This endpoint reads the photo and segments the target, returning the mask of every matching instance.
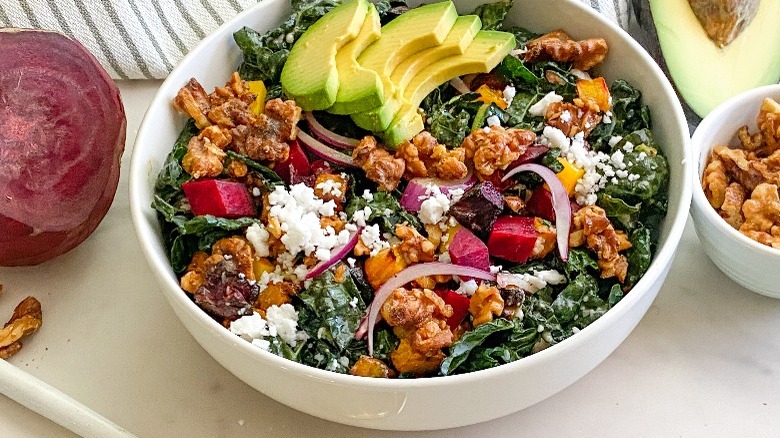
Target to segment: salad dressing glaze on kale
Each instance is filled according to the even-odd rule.
[[[317,36],[318,20],[340,6],[339,0],[293,0],[293,14],[280,27],[263,35],[245,27],[233,35],[245,58],[235,77],[209,95],[194,79],[179,92],[176,105],[190,118],[157,178],[155,201],[171,263],[184,289],[202,309],[236,335],[269,352],[317,368],[367,377],[404,378],[448,375],[476,371],[519,360],[576,334],[620,302],[648,269],[666,210],[669,168],[652,136],[649,111],[641,102],[641,93],[622,79],[608,85],[589,71],[607,56],[607,43],[597,36],[577,42],[560,29],[543,35],[502,24],[512,1],[485,4],[474,10],[483,31],[510,36],[513,45],[487,68],[460,75],[458,68],[462,54],[431,48],[448,60],[432,70],[413,58],[415,51],[406,43],[394,65],[422,67],[408,77],[436,82],[412,103],[401,94],[382,98],[412,105],[412,116],[390,135],[373,123],[357,128],[344,105],[303,114],[306,103],[282,92],[282,74],[290,51],[306,52],[300,42]],[[404,29],[405,3],[383,1],[374,7],[381,23]],[[361,52],[346,38],[343,45],[352,53],[332,59],[359,59]],[[220,217],[239,208],[256,213],[239,217]],[[207,189],[194,194],[181,187],[195,182]],[[196,215],[206,193],[209,214]],[[377,76],[407,77],[400,73],[377,71]],[[368,99],[357,114],[369,114]],[[443,3],[429,9],[450,10]],[[453,15],[448,30],[460,20]]]

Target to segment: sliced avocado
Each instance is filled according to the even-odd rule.
[[[692,8],[688,0],[650,0],[650,6],[660,45],[670,74],[680,94],[697,114],[704,116],[720,103],[732,96],[751,88],[778,82],[780,74],[780,26],[777,21],[780,16],[780,0],[739,0],[728,2],[721,0],[700,0],[693,2],[697,13]],[[750,4],[759,2],[757,10]]]
[[[478,16],[474,15],[458,17],[449,33],[443,42],[437,46],[429,48],[414,54],[399,64],[393,72],[390,79],[397,89],[404,90],[408,84],[415,75],[434,62],[447,57],[462,54],[470,45],[481,28],[481,21]]]
[[[327,111],[336,114],[350,114],[370,110],[381,105],[383,101],[383,89],[379,75],[374,71],[361,66],[356,59],[364,51],[367,46],[377,40],[381,33],[381,24],[379,15],[374,5],[369,3],[369,8],[364,22],[357,36],[338,51],[336,55],[336,64],[338,72],[339,86],[335,102]]]
[[[339,5],[331,10],[309,27],[293,46],[281,73],[281,81],[283,92],[295,101],[305,111],[325,109],[329,107],[335,102],[339,85],[338,72],[335,59],[338,50],[356,37],[366,18],[369,4],[367,0],[356,0]]]
[[[515,40],[514,35],[506,32],[482,30],[476,35],[472,43],[463,54],[445,58],[431,64],[423,71],[414,76],[409,82],[403,93],[404,104],[393,120],[389,128],[383,133],[382,138],[385,146],[392,147],[414,136],[424,129],[422,118],[418,111],[419,105],[426,96],[441,84],[461,75],[480,73],[487,73],[497,66],[515,47]]]
[[[456,10],[451,0],[422,6],[410,10],[382,27],[380,38],[365,49],[358,59],[359,64],[378,73],[382,82],[384,100],[394,95],[396,89],[390,78],[397,65],[413,54],[440,44],[448,35],[458,17]],[[359,127],[373,131],[382,131],[388,126],[400,105],[394,108],[352,114],[352,118]]]

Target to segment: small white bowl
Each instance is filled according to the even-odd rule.
[[[569,0],[516,0],[507,21],[539,32],[562,28],[575,37],[603,37],[608,41],[610,54],[599,70],[610,82],[622,77],[644,92],[643,99],[652,111],[655,138],[667,156],[670,168],[669,209],[662,226],[654,260],[646,273],[630,293],[602,317],[569,339],[531,356],[503,366],[468,374],[426,379],[371,379],[333,373],[292,362],[262,350],[232,334],[200,309],[181,289],[164,250],[157,217],[151,206],[155,178],[186,119],[172,108],[171,100],[190,77],[196,77],[207,89],[224,83],[241,61],[241,55],[232,38],[232,33],[245,25],[263,31],[275,28],[290,12],[290,3],[285,0],[265,0],[225,24],[198,45],[169,76],[150,105],[136,138],[130,171],[130,205],[138,239],[164,295],[178,316],[197,341],[222,365],[248,384],[275,400],[312,415],[353,426],[397,430],[443,429],[478,423],[512,413],[543,400],[575,382],[604,360],[628,335],[646,312],[662,285],[670,267],[686,221],[690,204],[692,163],[689,134],[681,107],[669,82],[650,56],[626,33],[581,2]],[[460,13],[468,13],[485,0],[455,0]]]
[[[704,118],[696,130],[692,138],[694,156],[698,157],[697,171],[693,175],[693,199],[691,213],[697,232],[707,254],[720,270],[737,283],[744,287],[760,294],[775,298],[780,298],[780,282],[776,271],[780,265],[780,251],[757,242],[747,237],[729,225],[715,210],[709,203],[701,186],[701,179],[711,150],[717,145],[738,145],[737,131],[742,125],[747,125],[752,133],[756,131],[756,119],[761,103],[766,96],[780,101],[780,84],[751,89],[736,96],[721,104]]]

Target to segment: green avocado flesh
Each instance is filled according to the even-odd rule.
[[[369,4],[367,0],[355,0],[335,7],[305,31],[292,48],[281,74],[281,82],[284,93],[295,100],[304,111],[327,109],[335,102],[339,86],[338,70],[336,64],[337,51],[357,36],[366,18]]]
[[[489,72],[499,64],[515,47],[515,39],[513,34],[497,31],[480,31],[474,38],[472,42],[462,54],[448,57],[437,61],[429,65],[412,78],[404,89],[402,96],[404,103],[387,130],[383,133],[382,138],[386,146],[392,147],[412,137],[424,129],[422,118],[417,109],[424,98],[442,83],[463,75]]]
[[[449,33],[458,17],[456,10],[451,0],[422,6],[406,12],[383,27],[380,38],[365,49],[358,59],[360,65],[376,72],[381,78],[385,102],[396,93],[396,87],[389,78],[397,66],[411,55],[442,43]],[[394,109],[383,105],[380,109],[351,115],[357,126],[373,131],[382,131],[388,126],[400,105]]]
[[[370,4],[367,16],[356,38],[341,48],[336,55],[336,64],[338,72],[339,86],[335,102],[327,111],[336,114],[350,114],[370,110],[382,104],[383,100],[383,92],[382,83],[378,74],[374,71],[361,66],[356,59],[364,51],[367,46],[375,41],[380,37],[381,29],[380,17],[374,5]]]
[[[780,75],[780,0],[761,0],[754,17],[734,39],[721,48],[710,38],[687,0],[649,0],[650,7],[665,61],[676,87],[683,98],[698,115],[704,116],[721,102],[747,89],[778,82]],[[714,9],[724,0],[709,0]],[[737,3],[756,2],[760,0],[737,0]],[[734,14],[751,8],[736,8]],[[735,15],[731,18],[741,19]]]

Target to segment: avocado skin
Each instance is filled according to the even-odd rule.
[[[369,4],[367,0],[354,0],[340,5],[331,10],[307,29],[294,45],[281,72],[281,83],[284,94],[295,100],[304,111],[321,110],[329,108],[335,102],[339,86],[338,72],[335,61],[337,51],[356,37],[366,18]]]

